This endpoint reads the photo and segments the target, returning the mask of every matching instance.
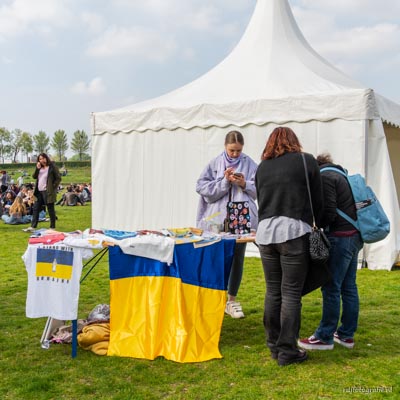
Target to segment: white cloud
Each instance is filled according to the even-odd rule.
[[[57,1],[51,0],[14,0],[0,6],[0,37],[6,38],[15,36],[30,32],[48,33],[48,31],[56,26],[64,26],[70,17],[70,13],[61,0]]]
[[[362,26],[336,32],[332,36],[331,40],[325,43],[319,43],[319,49],[325,53],[335,58],[342,57],[359,59],[373,54],[376,55],[390,51],[396,48],[400,52],[400,26],[392,24],[380,24],[375,26],[367,27]]]
[[[201,30],[212,31],[215,27],[219,25],[220,21],[218,9],[211,5],[209,6],[204,6],[199,9],[192,11],[192,15],[187,20],[186,24],[197,30]]]
[[[196,53],[194,49],[190,47],[189,47],[187,48],[186,48],[181,51],[181,56],[182,54],[183,59],[188,60],[190,61],[195,59],[196,57]]]
[[[94,95],[98,95],[103,93],[107,90],[106,89],[105,85],[101,77],[97,77],[93,79],[88,83],[82,81],[75,83],[71,88],[71,92],[75,93],[76,94],[80,94],[87,95],[85,94]]]
[[[378,7],[376,2],[368,0],[354,0],[350,3],[346,0],[321,0],[314,2],[307,0],[298,1],[303,7],[297,5],[293,7],[293,11],[300,28],[311,46],[324,56],[339,62],[344,59],[362,61],[370,58],[375,61],[377,56],[388,52],[395,54],[400,53],[400,27],[399,23],[385,22],[375,23],[367,18],[371,13],[371,6],[378,14],[381,6],[386,7],[396,5],[392,0],[382,0]],[[354,17],[352,24],[341,25],[340,14],[345,13],[350,16],[357,8],[357,13]],[[392,10],[385,9],[385,13],[390,16]],[[400,2],[396,1],[397,8],[400,8]],[[303,6],[313,6],[312,10]]]
[[[380,20],[384,19],[391,20],[397,20],[400,12],[400,2],[397,0],[379,0],[379,2],[375,0],[317,0],[319,1],[311,0],[293,0],[292,3],[296,3],[300,6],[308,9],[321,10],[327,13],[332,13],[341,18],[352,19],[368,19],[372,18],[376,20]]]
[[[400,0],[382,0],[378,3],[374,0],[321,0],[317,2],[313,0],[289,0],[292,5],[293,12],[301,30],[312,47],[325,58],[339,69],[366,85],[381,88],[382,93],[394,93],[393,84],[386,84],[389,80],[386,76],[395,76],[400,60],[400,25],[399,21],[400,9]]]
[[[95,32],[93,33],[99,32],[104,28],[105,22],[104,17],[96,13],[88,12],[83,12],[80,17],[80,18],[84,25],[90,32]]]
[[[114,0],[114,4],[121,5],[132,9],[143,10],[150,14],[157,15],[163,15],[180,12],[181,16],[184,14],[192,14],[203,7],[215,7],[221,10],[240,11],[249,7],[249,0],[188,0],[185,1],[181,0],[148,0],[144,1],[140,0]],[[250,0],[255,4],[256,0]]]
[[[185,9],[189,6],[189,8],[194,1],[190,2],[179,0],[148,0],[144,1],[140,0],[114,0],[115,4],[117,5],[126,7],[132,10],[136,10],[139,12],[143,11],[144,12],[151,15],[168,15],[175,14],[177,11]]]
[[[114,0],[118,5],[125,8],[130,12],[143,17],[143,20],[155,27],[162,26],[175,31],[184,31],[187,36],[191,31],[210,32],[217,35],[228,36],[236,35],[238,31],[238,23],[237,18],[227,19],[225,15],[229,14],[242,12],[246,8],[253,8],[249,4],[249,0],[192,0],[188,1],[178,0],[148,0],[144,1],[130,0]],[[256,0],[251,0],[255,3]]]
[[[144,27],[120,28],[113,26],[104,32],[104,34],[91,43],[86,53],[94,57],[107,57],[122,56],[126,55],[139,57],[145,60],[149,60],[157,62],[162,62],[169,58],[174,52],[177,46],[173,38],[166,35],[161,32],[153,31]]]
[[[4,64],[13,64],[14,62],[14,60],[6,56],[2,56],[1,61]]]

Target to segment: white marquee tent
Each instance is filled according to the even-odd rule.
[[[98,228],[129,230],[192,226],[195,222],[198,197],[195,188],[197,178],[208,161],[222,151],[224,138],[228,130],[239,129],[245,136],[245,152],[258,162],[267,137],[276,126],[283,125],[291,127],[298,135],[305,150],[315,155],[328,150],[336,162],[346,167],[350,173],[362,172],[377,194],[391,221],[391,234],[383,241],[366,247],[365,253],[370,269],[390,269],[398,255],[400,247],[400,217],[397,191],[400,187],[400,176],[394,177],[393,170],[400,171],[398,163],[400,148],[400,106],[386,99],[343,74],[316,53],[305,40],[296,23],[287,0],[258,0],[253,16],[242,38],[234,50],[217,66],[196,80],[163,96],[120,109],[92,114],[92,145],[93,151],[92,174],[94,196],[92,226]]]

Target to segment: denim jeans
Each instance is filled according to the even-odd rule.
[[[263,318],[267,344],[272,353],[278,353],[281,355],[290,356],[298,354],[298,350],[297,341],[299,334],[301,319],[301,307],[302,291],[309,265],[309,247],[308,234],[283,243],[264,245],[259,246],[261,258],[263,266],[267,289],[265,299],[264,314]]]
[[[356,281],[358,254],[363,245],[359,233],[348,237],[328,236],[331,244],[329,266],[332,276],[332,280],[322,287],[323,305],[322,318],[318,327],[314,334],[315,337],[327,343],[333,343],[333,335],[336,330],[341,339],[353,338],[357,327],[359,311],[359,302],[358,291]],[[341,323],[338,328],[341,304],[342,302],[342,310]]]

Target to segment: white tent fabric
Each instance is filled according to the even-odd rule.
[[[245,137],[245,152],[258,161],[268,135],[277,126],[284,124],[293,128],[300,138],[305,150],[316,155],[323,151],[329,151],[336,162],[343,164],[351,173],[360,172],[367,176],[367,180],[379,197],[392,222],[392,232],[384,241],[367,247],[369,267],[375,269],[390,269],[400,249],[399,206],[382,121],[398,126],[400,121],[400,106],[380,96],[344,75],[317,54],[304,39],[294,19],[287,0],[258,0],[253,16],[243,37],[231,54],[213,69],[198,79],[163,96],[120,109],[92,114],[93,182],[94,199],[92,225],[99,228],[128,230],[188,226],[194,225],[198,198],[195,189],[196,180],[207,162],[223,150],[223,140],[228,130],[240,128]]]

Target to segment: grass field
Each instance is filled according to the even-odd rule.
[[[71,345],[53,345],[47,350],[42,349],[39,343],[46,319],[28,319],[25,315],[27,276],[21,257],[27,246],[28,234],[21,231],[22,225],[12,226],[0,223],[1,246],[0,321],[0,399],[7,399],[188,399],[331,399],[400,398],[400,352],[397,343],[400,324],[400,270],[382,271],[359,270],[358,276],[361,310],[355,349],[349,350],[336,345],[333,351],[311,352],[308,362],[281,368],[270,358],[265,343],[262,321],[265,285],[260,260],[256,258],[246,258],[244,277],[238,296],[247,318],[237,321],[225,316],[219,346],[224,359],[192,364],[180,364],[160,358],[153,361],[103,356],[79,349],[77,358],[71,359]],[[109,302],[108,261],[104,258],[81,285],[79,317],[84,318],[97,304]],[[81,207],[56,207],[58,218],[57,229],[63,231],[89,228],[91,221],[91,204]],[[317,291],[304,297],[301,336],[309,336],[318,324],[321,312],[321,294]],[[90,171],[72,171],[63,184],[90,181]],[[46,228],[48,223],[41,223]]]

